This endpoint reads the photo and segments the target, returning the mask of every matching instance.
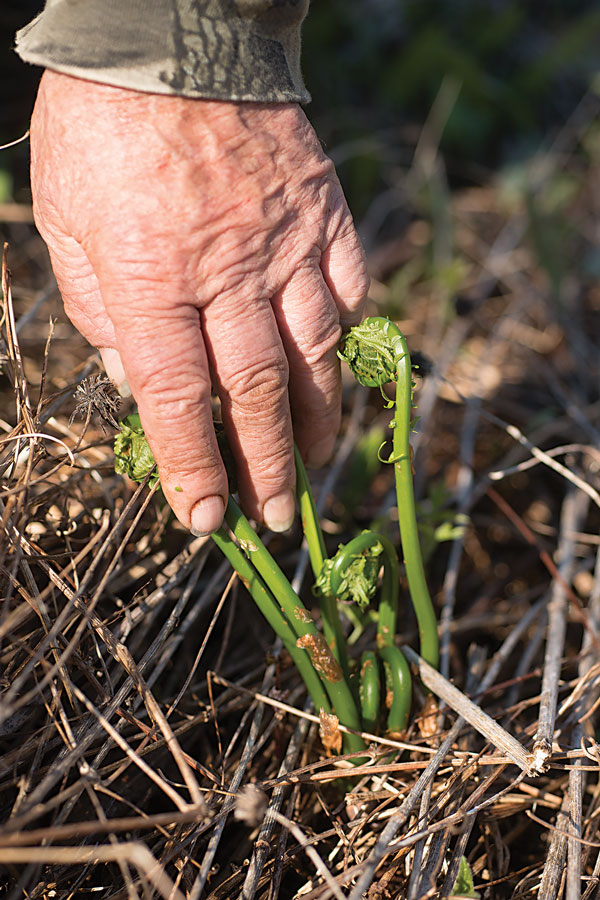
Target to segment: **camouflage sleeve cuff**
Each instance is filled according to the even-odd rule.
[[[304,86],[300,69],[300,28],[308,7],[308,0],[47,0],[44,11],[16,35],[16,49],[22,60],[85,79],[146,92],[210,99],[271,102],[305,102],[311,99]]]

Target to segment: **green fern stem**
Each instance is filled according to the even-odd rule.
[[[327,555],[324,539],[318,516],[314,499],[304,464],[296,444],[294,450],[296,473],[296,489],[303,531],[307,544],[311,566],[315,579],[321,570],[323,562]]]
[[[381,648],[379,652],[384,664],[386,680],[386,705],[389,709],[387,723],[388,734],[401,735],[407,728],[412,700],[412,680],[410,670],[407,662],[399,647],[389,645]]]
[[[439,666],[439,642],[436,617],[426,581],[419,541],[414,495],[411,454],[409,439],[412,417],[412,375],[410,357],[405,338],[397,326],[389,321],[388,332],[397,338],[401,351],[397,356],[397,374],[393,437],[393,455],[399,526],[403,554],[410,594],[418,624],[421,656],[435,668]]]
[[[413,487],[409,436],[412,425],[412,377],[410,357],[405,338],[397,326],[385,317],[371,317],[350,330],[338,355],[345,360],[357,380],[363,385],[381,387],[391,381],[396,381],[396,398],[388,404],[394,406],[393,431],[393,450],[389,462],[394,462],[399,526],[404,560],[411,599],[418,622],[421,655],[436,668],[439,662],[439,644],[436,619],[425,578],[418,534]]]
[[[318,630],[308,611],[275,561],[233,499],[230,496],[225,516],[225,520],[242,549],[273,595],[296,636],[296,646],[304,651],[316,671],[331,702],[332,707],[341,724],[356,732],[361,730],[360,717],[348,683],[324,636]],[[364,750],[364,742],[358,735],[349,733],[343,736],[345,752]]]
[[[307,544],[311,566],[316,580],[327,556],[324,539],[305,467],[297,447],[295,447],[295,459],[297,482],[297,495],[303,531]],[[336,599],[330,595],[319,594],[319,604],[324,636],[343,672],[345,681],[349,681],[349,665],[345,640],[342,629]]]
[[[326,713],[331,713],[331,706],[323,685],[306,652],[296,646],[296,635],[280,609],[273,595],[268,589],[254,568],[229,535],[222,527],[210,536],[214,542],[228,560],[248,590],[259,610],[268,622],[275,633],[281,640],[301,675],[310,695],[316,710],[324,709]]]
[[[380,701],[380,680],[378,659],[375,652],[368,650],[362,653],[360,662],[359,683],[359,689],[361,712],[364,729],[371,734],[376,733]]]

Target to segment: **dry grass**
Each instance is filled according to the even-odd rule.
[[[426,569],[440,613],[443,678],[430,685],[446,704],[437,715],[418,712],[405,739],[373,741],[371,764],[349,771],[343,758],[325,759],[301,683],[245,594],[206,539],[191,539],[143,485],[136,490],[113,472],[111,442],[86,400],[99,394],[97,359],[64,321],[41,242],[23,210],[0,209],[10,249],[14,300],[5,261],[3,268],[0,575],[2,582],[1,640],[0,883],[9,899],[138,897],[274,899],[448,897],[464,854],[469,860],[476,888],[484,897],[592,898],[600,883],[598,827],[600,747],[595,740],[600,668],[599,399],[600,290],[580,261],[594,244],[600,213],[597,101],[588,96],[547,151],[530,164],[530,203],[492,182],[449,194],[440,161],[426,131],[411,168],[395,177],[398,200],[416,211],[410,229],[373,249],[374,297],[394,309],[408,276],[411,302],[398,311],[410,345],[434,360],[418,391],[420,430],[415,442],[416,478],[424,516],[453,511],[469,516],[469,526],[446,543],[434,545]],[[376,518],[384,525],[393,520],[391,472],[381,466],[348,507],[349,479],[359,437],[381,425],[378,399],[347,385],[345,430],[333,465],[315,478],[331,546]],[[309,599],[306,559],[297,533],[271,539],[271,548]],[[575,186],[559,213],[569,229],[565,237],[544,202],[566,178]],[[415,643],[414,623],[407,612],[401,643]],[[428,254],[435,260],[434,276],[423,275]],[[439,200],[424,213],[423,192]],[[233,816],[242,792],[242,819]],[[77,401],[82,414],[68,424]]]

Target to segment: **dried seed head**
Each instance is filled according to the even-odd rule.
[[[69,427],[77,415],[89,421],[94,413],[99,415],[103,430],[105,431],[104,423],[108,424],[115,428],[120,428],[116,417],[120,406],[120,399],[112,381],[105,374],[97,374],[83,378],[77,386],[73,395],[76,402],[75,408],[69,420]]]

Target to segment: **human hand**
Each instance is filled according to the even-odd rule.
[[[315,134],[298,105],[219,102],[139,93],[45,71],[31,124],[32,180],[35,220],[50,252],[53,267],[69,318],[89,342],[100,349],[110,377],[131,389],[158,465],[164,494],[180,521],[196,533],[208,533],[221,525],[227,493],[227,481],[212,425],[211,378],[221,400],[223,418],[237,465],[240,498],[247,513],[279,531],[290,526],[294,513],[293,429],[302,455],[310,464],[322,464],[331,453],[340,420],[340,382],[336,348],[343,329],[359,321],[368,283],[363,253],[332,164],[323,153]]]

